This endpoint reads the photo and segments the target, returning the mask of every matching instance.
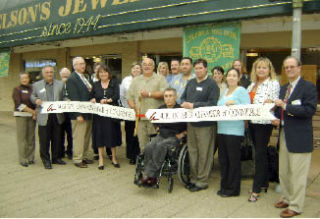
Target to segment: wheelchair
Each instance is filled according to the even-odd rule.
[[[167,178],[168,183],[167,190],[170,194],[173,189],[174,181],[173,177],[176,173],[180,182],[184,185],[188,184],[190,179],[189,177],[190,173],[189,158],[187,147],[187,143],[186,138],[181,140],[179,145],[168,152],[162,165],[159,172],[159,175],[153,188],[158,189],[159,187],[160,179],[162,176]],[[141,186],[139,183],[140,179],[143,177],[144,165],[144,152],[137,157],[136,166],[136,170],[134,178],[134,184]]]

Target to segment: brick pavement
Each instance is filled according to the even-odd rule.
[[[274,190],[275,184],[271,184],[267,194],[261,194],[260,200],[256,203],[247,202],[248,193],[252,183],[251,179],[242,179],[241,196],[232,198],[222,198],[216,195],[219,185],[219,169],[216,164],[210,178],[209,189],[195,193],[188,192],[175,178],[174,190],[170,195],[166,190],[167,186],[166,180],[162,178],[159,190],[139,188],[133,184],[133,179],[135,167],[130,165],[125,158],[125,149],[123,145],[119,150],[119,161],[121,165],[120,169],[113,168],[108,159],[105,171],[98,171],[97,162],[86,169],[79,169],[73,166],[71,161],[64,159],[69,163],[65,166],[53,165],[53,170],[45,170],[40,161],[37,145],[36,164],[26,168],[18,165],[14,118],[8,113],[1,112],[0,118],[0,217],[279,217],[280,210],[274,208],[273,204],[279,196]],[[305,205],[305,211],[302,217],[320,217],[320,151],[316,150],[313,154],[313,162],[309,177],[309,183]]]

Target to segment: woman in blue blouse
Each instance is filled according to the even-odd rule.
[[[216,193],[222,197],[226,197],[237,196],[240,194],[240,186],[241,174],[240,147],[241,141],[244,135],[245,129],[245,121],[241,120],[237,121],[218,121],[218,155],[221,171],[221,179],[220,190]],[[250,98],[248,93],[246,89],[238,85],[240,80],[240,72],[236,69],[232,68],[227,71],[226,75],[226,79],[228,87],[224,92],[218,102],[218,106],[225,106],[250,104]]]

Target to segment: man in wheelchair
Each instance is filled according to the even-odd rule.
[[[138,184],[145,186],[152,186],[156,184],[160,171],[162,165],[165,160],[167,153],[179,145],[180,141],[186,134],[186,123],[170,123],[164,124],[155,124],[158,132],[157,136],[153,138],[145,147],[144,152],[144,176],[140,179]],[[159,109],[168,108],[180,108],[180,105],[176,103],[177,95],[175,88],[167,88],[164,92],[164,100],[165,104],[159,107]]]

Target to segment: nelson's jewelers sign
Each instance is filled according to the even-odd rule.
[[[24,2],[19,0],[16,7],[5,9],[0,12],[0,49],[23,45],[90,36],[132,31],[152,29],[173,26],[185,26],[191,24],[217,22],[227,20],[236,20],[244,18],[256,17],[269,15],[286,14],[292,13],[291,0],[272,1],[266,0],[40,0]],[[320,0],[309,0],[304,3],[304,9],[307,11],[315,11],[320,8]]]

